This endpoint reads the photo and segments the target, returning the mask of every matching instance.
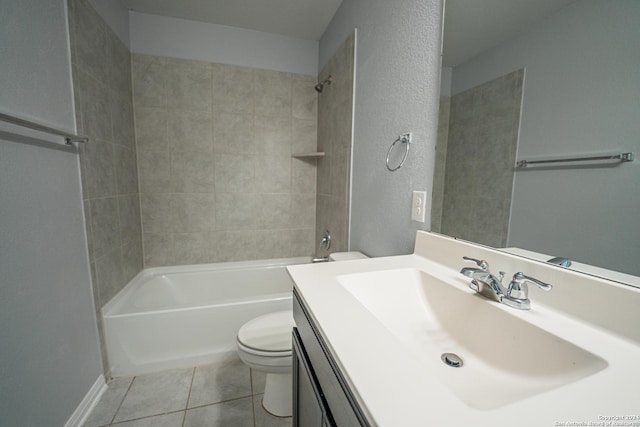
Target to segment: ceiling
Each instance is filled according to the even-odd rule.
[[[444,26],[443,65],[452,67],[465,62],[480,53],[532,28],[535,23],[549,16],[577,0],[446,0],[446,6]]]
[[[307,40],[319,40],[339,7],[343,0],[124,0],[120,0],[127,9],[142,13],[173,17],[253,30]],[[446,0],[446,6],[443,51],[443,66],[456,66],[484,51],[528,30],[537,22],[551,15],[569,4],[579,0]]]
[[[143,13],[200,21],[282,35],[295,38],[311,40],[319,40],[333,17],[342,0],[178,0],[120,0],[127,9]]]

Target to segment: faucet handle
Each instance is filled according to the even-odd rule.
[[[552,289],[552,285],[541,281],[532,277],[528,276],[521,272],[515,273],[511,282],[507,290],[507,296],[512,299],[524,300],[528,299],[528,284],[533,284],[546,291],[550,290]]]
[[[467,261],[471,261],[476,263],[480,268],[480,269],[484,271],[488,271],[489,270],[489,266],[487,262],[484,260],[477,259],[465,256],[463,256],[463,259]]]

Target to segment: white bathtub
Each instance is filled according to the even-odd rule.
[[[247,321],[257,316],[271,312],[291,308],[293,283],[285,269],[286,265],[310,262],[309,257],[271,260],[154,268],[143,270],[103,308],[105,337],[111,373],[114,377],[147,373],[165,369],[194,366],[216,361],[235,351],[235,339],[238,329]]]

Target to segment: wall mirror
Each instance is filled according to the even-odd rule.
[[[640,89],[640,2],[632,0],[446,0],[445,13],[440,121],[433,195],[432,231],[533,257],[565,257],[573,260],[572,268],[638,286],[640,269]],[[516,161],[596,157],[620,153],[634,153],[635,161],[621,162],[616,160],[549,163],[516,168]]]

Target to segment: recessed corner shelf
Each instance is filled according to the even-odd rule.
[[[292,154],[292,157],[297,158],[317,158],[324,157],[326,153],[322,152],[309,152],[307,153],[296,153]]]

